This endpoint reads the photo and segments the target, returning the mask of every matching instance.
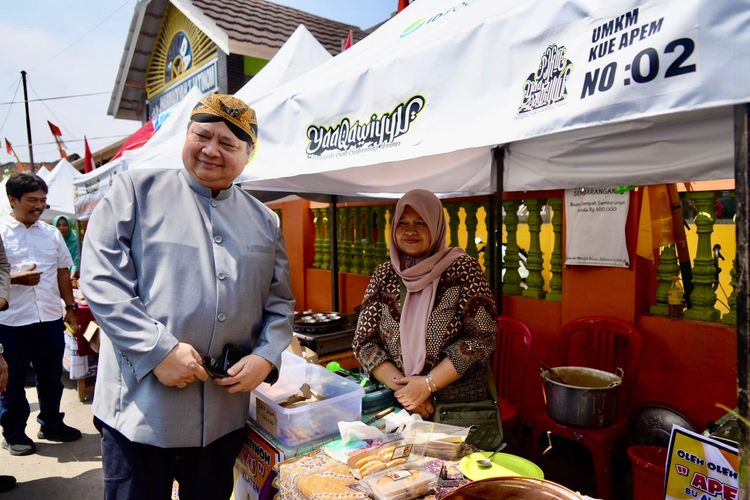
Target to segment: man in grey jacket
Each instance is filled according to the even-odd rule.
[[[242,171],[257,140],[256,113],[243,102],[231,96],[213,94],[203,98],[193,110],[182,155],[185,169],[129,171],[118,175],[112,187],[91,216],[82,252],[82,290],[103,332],[93,410],[102,427],[102,449],[106,499],[168,498],[173,478],[179,482],[180,499],[226,499],[232,492],[232,466],[242,444],[250,391],[265,380],[272,383],[277,379],[282,353],[291,340],[294,300],[290,290],[288,264],[278,218],[271,210],[232,183]],[[209,378],[203,356],[218,357],[228,343],[248,353],[232,366],[225,377]]]

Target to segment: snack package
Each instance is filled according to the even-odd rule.
[[[472,451],[464,442],[469,432],[469,428],[460,427],[427,421],[415,421],[408,424],[403,433],[403,440],[413,443],[413,450],[415,454],[434,457],[444,460],[458,460]]]
[[[391,441],[392,442],[383,443],[368,449],[362,450],[349,456],[347,463],[353,475],[358,479],[363,478],[375,473],[384,471],[389,468],[406,464],[409,460],[412,452],[412,445],[401,440]]]
[[[393,467],[383,471],[369,475],[362,480],[376,500],[409,500],[423,496],[436,488],[439,483],[439,477],[422,467],[414,464],[405,464],[400,466]]]

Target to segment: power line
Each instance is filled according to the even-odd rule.
[[[41,102],[46,109],[50,112],[57,122],[61,124],[60,126],[66,131],[68,135],[74,135],[69,131],[71,130],[67,129],[61,120],[52,110],[46,103],[43,99]],[[29,80],[28,84],[34,94],[38,97],[39,97],[38,93],[35,90],[31,84]]]
[[[119,135],[104,136],[92,137],[85,138],[90,142],[97,140],[128,137],[133,134],[121,134]],[[85,139],[81,138],[82,139],[65,139],[65,144],[74,143],[83,143]],[[34,147],[38,146],[49,145],[56,145],[56,142],[52,141],[53,142],[41,142],[33,143]],[[14,143],[14,148],[19,147],[17,148],[27,147],[29,144],[23,144],[15,145]]]
[[[46,60],[35,66],[30,69],[34,69],[44,65],[50,61],[55,59],[59,57],[62,53],[66,51],[75,45],[83,39],[92,33],[112,17],[118,12],[126,5],[133,0],[127,0],[108,15],[101,21],[94,26],[89,30],[55,54],[50,57]]]
[[[21,77],[17,77],[17,80],[10,85],[6,91],[1,94],[4,98],[6,94],[8,94],[13,87],[13,84],[21,81]],[[16,91],[17,93],[17,90]],[[14,96],[15,98],[15,95]]]
[[[42,102],[46,101],[63,99],[84,97],[102,95],[107,95],[112,93],[110,92],[96,92],[92,93],[77,94],[64,96],[55,96],[51,97],[34,99],[31,99],[27,102]],[[21,104],[26,101],[19,101],[11,100],[13,101],[0,102],[0,106],[5,105]]]
[[[0,133],[2,132],[9,116],[12,106],[10,106],[3,121],[2,125],[0,125]],[[21,83],[21,79],[19,78],[12,100],[14,100],[18,92]]]

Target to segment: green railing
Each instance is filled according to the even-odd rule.
[[[551,198],[507,199],[503,201],[503,222],[505,229],[505,246],[503,264],[503,294],[560,302],[562,298],[563,248],[563,197]],[[729,311],[722,317],[716,305],[717,271],[712,250],[717,192],[687,192],[684,196],[695,208],[694,224],[698,239],[697,250],[692,264],[693,287],[687,302],[691,307],[684,312],[687,319],[722,322],[732,325],[736,324],[737,299],[734,290],[737,277],[736,258],[730,271],[732,291],[727,300]],[[340,272],[369,275],[377,265],[388,259],[388,230],[395,205],[379,205],[337,206],[338,222],[338,257]],[[484,264],[485,253],[477,246],[478,234],[488,235],[485,219],[480,223],[478,216],[481,208],[487,214],[489,199],[444,201],[448,222],[448,245],[453,246],[463,246],[468,254],[478,258]],[[650,315],[669,316],[668,292],[673,276],[679,276],[680,268],[674,246],[670,245],[662,249],[656,271],[656,303],[649,308]],[[312,208],[316,231],[313,268],[330,269],[330,232],[328,208]],[[529,245],[526,261],[527,278],[523,280],[519,271],[522,259],[518,241],[519,218],[518,213],[522,204],[528,209],[527,225],[529,234]],[[550,210],[549,223],[552,227],[553,241],[551,255],[546,256],[542,250],[541,234],[544,223],[542,214],[546,205]],[[466,244],[459,245],[459,236],[466,234]],[[545,282],[545,268],[548,272],[549,282]]]
[[[366,275],[371,274],[375,267],[388,259],[388,236],[386,232],[390,227],[390,221],[395,205],[364,205],[360,206],[337,206],[338,230],[337,236],[339,268],[341,272]],[[467,242],[463,246],[468,254],[483,260],[477,241],[479,224],[477,215],[481,207],[487,212],[487,200],[479,201],[467,201],[445,202],[444,206],[448,216],[448,245],[459,246],[459,233],[461,228],[467,234]],[[330,269],[330,227],[328,219],[330,213],[328,208],[311,208],[315,229],[314,258],[312,267],[318,269]],[[460,223],[463,212],[463,225]]]

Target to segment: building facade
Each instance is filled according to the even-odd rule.
[[[145,121],[180,101],[194,85],[204,92],[234,93],[263,68],[299,25],[303,24],[330,53],[334,55],[342,50],[342,42],[351,31],[355,42],[365,37],[368,33],[358,28],[264,0],[142,0],[136,4],[107,113],[115,118]]]

